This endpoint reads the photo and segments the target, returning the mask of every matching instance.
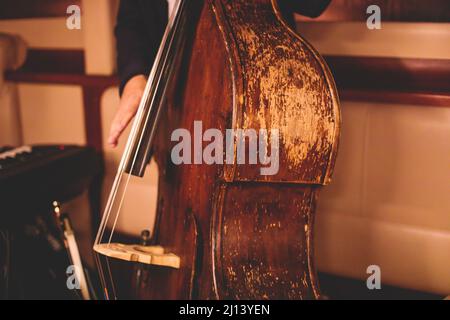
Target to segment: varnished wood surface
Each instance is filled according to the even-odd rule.
[[[418,92],[379,90],[364,89],[366,90],[342,90],[340,96],[342,100],[349,101],[357,101],[373,103],[395,104],[404,105],[410,105],[430,107],[439,107],[450,108],[450,95],[448,91],[444,92]]]
[[[321,298],[314,266],[312,233],[317,190],[331,175],[337,144],[339,118],[336,92],[328,70],[316,53],[285,27],[276,14],[270,0],[197,1],[199,14],[198,23],[193,31],[191,46],[182,60],[178,73],[158,128],[154,152],[160,175],[159,180],[157,218],[151,245],[161,246],[180,257],[181,264],[178,270],[151,266],[145,267],[144,280],[134,286],[137,290],[135,297],[147,299],[283,299],[310,299]],[[295,118],[314,111],[328,119],[322,122],[323,148],[305,154],[303,161],[310,165],[309,169],[300,163],[290,163],[287,156],[282,157],[281,174],[261,180],[248,167],[235,164],[221,165],[174,165],[169,157],[174,144],[169,141],[174,129],[185,128],[193,132],[194,121],[201,120],[204,128],[216,128],[223,132],[230,128],[262,128],[256,118],[267,117],[267,129],[280,127],[280,122],[270,123],[270,117],[280,113],[279,107]],[[293,92],[293,99],[270,105],[263,98],[271,96],[280,97],[288,91]],[[283,152],[294,146],[286,142],[289,137],[295,140],[294,133],[287,131],[282,133],[281,148]],[[272,61],[258,51],[266,49],[268,54],[274,54]],[[270,76],[271,86],[263,87],[265,76]],[[312,92],[311,104],[301,103]],[[307,132],[310,127],[300,121],[298,125]],[[289,66],[298,71],[305,73],[297,74],[288,72]],[[323,156],[327,160],[314,161]]]
[[[425,1],[421,0],[332,0],[329,6],[326,10],[320,17],[313,19],[304,16],[296,15],[296,20],[300,21],[319,22],[331,22],[358,21],[365,22],[369,16],[366,12],[369,5],[378,5],[380,8],[382,21],[409,22],[429,22],[446,23],[450,22],[450,2],[446,0],[429,0]]]
[[[361,101],[379,103],[409,104],[436,107],[450,107],[450,60],[440,59],[432,59],[392,58],[370,57],[326,56],[325,58],[336,80],[338,89],[342,100]]]
[[[337,91],[328,69],[319,54],[279,19],[270,1],[256,3],[235,1],[226,3],[227,8],[222,11],[226,24],[226,33],[230,34],[234,41],[229,41],[228,44],[240,66],[235,72],[235,77],[241,80],[242,84],[237,85],[235,117],[233,128],[251,128],[256,130],[273,128],[279,131],[281,142],[279,152],[279,172],[274,176],[262,176],[258,167],[249,165],[241,165],[233,168],[233,179],[245,181],[289,182],[321,184],[327,184],[330,179],[335,158],[340,124]]]
[[[382,90],[396,92],[450,92],[450,59],[428,59],[406,58],[367,57],[355,56],[333,56],[329,55],[324,57],[330,67],[336,80],[338,87],[343,90]]]
[[[314,204],[316,199],[318,187],[289,185],[255,184],[233,184],[224,191],[222,206],[215,223],[215,259],[220,276],[218,280],[219,296],[226,299],[315,299],[321,297],[315,273],[313,247]]]
[[[71,5],[76,5],[81,6],[81,0],[2,0],[0,3],[0,19],[12,19],[35,18],[63,17],[67,17],[66,9]]]
[[[19,72],[38,73],[74,74],[85,74],[85,61],[84,50],[78,49],[56,49],[28,48],[26,56],[26,60],[23,66],[19,70]]]

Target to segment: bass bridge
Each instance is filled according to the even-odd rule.
[[[94,250],[98,253],[108,257],[123,260],[123,261],[136,262],[149,265],[153,265],[178,269],[180,268],[180,257],[172,253],[166,253],[164,248],[160,246],[127,245],[118,243],[108,243],[104,244],[98,244],[94,246]]]

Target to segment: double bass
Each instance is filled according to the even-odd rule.
[[[317,51],[289,27],[281,14],[276,0],[179,0],[176,4],[166,29],[128,140],[94,245],[99,272],[106,298],[173,299],[321,299],[314,261],[314,213],[320,189],[330,182],[337,153],[340,122],[339,103],[336,88],[330,71]],[[236,151],[222,163],[209,164],[202,162],[176,164],[173,160],[173,132],[182,128],[193,135],[199,120],[204,128],[214,128],[223,134],[228,129],[278,133],[278,141],[266,137],[264,146],[278,157],[278,170],[272,175],[261,175],[261,165],[238,160],[239,138],[234,135],[226,150]],[[159,175],[156,220],[153,231],[147,232],[143,242],[124,243],[115,231],[130,180],[142,178],[151,157],[157,162]],[[120,280],[126,274],[132,277],[122,282],[132,283],[132,289],[124,290]],[[194,145],[193,159],[199,152]]]

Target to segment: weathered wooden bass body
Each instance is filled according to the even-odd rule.
[[[149,245],[161,247],[180,258],[178,267],[147,264],[135,286],[135,298],[150,299],[316,299],[321,297],[314,266],[313,249],[314,212],[319,190],[330,181],[337,152],[340,120],[338,96],[331,74],[321,57],[308,43],[288,27],[281,16],[275,1],[265,0],[206,0],[190,2],[190,28],[186,31],[186,43],[182,54],[177,59],[175,71],[166,93],[166,100],[159,119],[153,144],[153,154],[159,167],[159,189],[156,225]],[[252,164],[238,164],[236,160],[223,164],[205,164],[175,165],[171,159],[171,152],[175,142],[170,141],[172,132],[179,128],[187,128],[194,136],[194,121],[202,121],[203,129],[216,128],[225,134],[225,129],[279,130],[279,171],[273,175],[261,175],[260,166]]]

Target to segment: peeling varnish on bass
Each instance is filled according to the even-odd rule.
[[[218,19],[226,21],[223,25],[227,34],[225,43],[231,58],[235,73],[233,116],[233,129],[280,129],[280,166],[285,171],[278,176],[263,179],[250,168],[235,166],[233,170],[234,184],[227,185],[227,195],[220,211],[220,227],[222,231],[216,242],[219,250],[213,254],[218,263],[216,275],[222,291],[217,295],[225,298],[266,299],[280,297],[291,299],[316,298],[321,297],[312,261],[313,210],[318,186],[328,182],[334,162],[339,130],[339,111],[336,90],[329,71],[320,56],[302,39],[288,29],[275,9],[275,0],[218,0]],[[304,191],[287,195],[283,192],[271,194],[264,202],[266,190],[261,194],[255,194],[255,190],[278,189],[282,184],[267,183],[246,185],[248,181],[280,182],[295,183],[292,187]],[[255,207],[246,199],[256,199],[261,204]],[[267,253],[260,259],[253,254],[262,250]],[[282,237],[289,230],[294,232],[286,238]],[[263,224],[259,217],[267,218]],[[282,216],[289,211],[292,216]],[[290,206],[278,206],[278,204],[290,204]],[[252,190],[243,195],[244,190]],[[279,248],[288,249],[282,252]]]
[[[336,131],[336,125],[331,105],[333,101],[329,91],[329,87],[317,61],[310,59],[311,55],[302,44],[287,37],[284,27],[281,23],[273,30],[266,30],[262,21],[260,25],[246,23],[246,18],[237,15],[229,17],[236,36],[236,40],[241,56],[246,95],[248,99],[245,103],[242,126],[245,129],[278,129],[280,133],[280,156],[285,157],[289,168],[296,171],[305,160],[315,163],[319,166],[326,166],[327,156],[321,157],[316,155],[329,155],[332,150]],[[268,12],[267,19],[274,19]],[[319,181],[321,177],[313,177],[315,181]],[[239,1],[239,6],[246,6]],[[263,21],[265,15],[261,15]]]

